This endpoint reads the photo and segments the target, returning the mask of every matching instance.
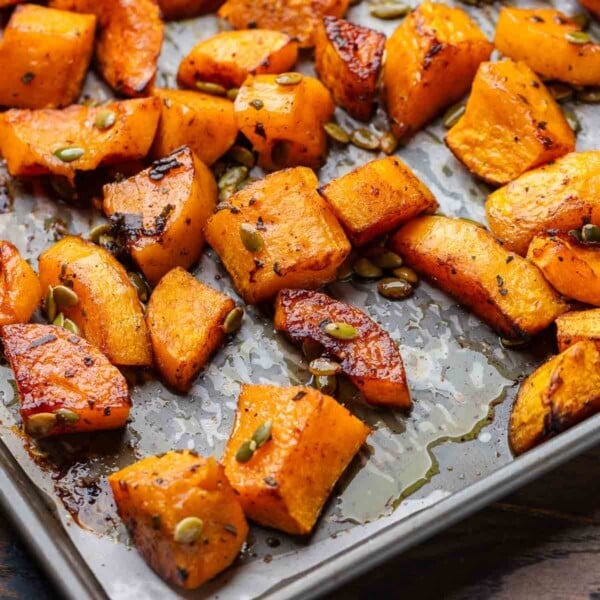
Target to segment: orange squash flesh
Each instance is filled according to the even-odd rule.
[[[176,20],[187,19],[213,12],[217,10],[223,2],[223,0],[158,0],[163,20]]]
[[[595,341],[600,343],[600,309],[592,309],[588,310],[576,311],[566,313],[558,317],[556,321],[557,333],[557,341],[560,353],[578,342],[588,340]]]

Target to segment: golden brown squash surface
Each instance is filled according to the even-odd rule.
[[[600,342],[600,309],[592,309],[588,310],[567,312],[556,319],[557,335],[557,339],[559,351],[562,352],[578,342],[588,340]]]

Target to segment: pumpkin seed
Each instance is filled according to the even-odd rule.
[[[79,301],[78,295],[70,288],[63,285],[60,285],[53,288],[53,295],[55,302],[58,307],[63,307],[67,308],[72,307],[77,305]]]
[[[328,359],[322,358],[318,358],[311,361],[309,365],[309,370],[313,375],[320,376],[329,376],[338,374],[341,370],[340,364],[334,361]]]
[[[322,355],[324,351],[323,345],[317,341],[309,338],[308,338],[303,341],[302,346],[302,351],[304,355],[308,360],[312,361]]]
[[[91,229],[88,233],[88,239],[94,243],[98,243],[100,236],[110,234],[112,228],[110,224],[104,223],[105,224],[100,224]]]
[[[256,449],[256,443],[252,440],[247,440],[240,446],[236,453],[235,458],[237,462],[245,463],[249,461],[252,457]]]
[[[499,338],[500,342],[503,347],[508,349],[521,347],[526,345],[530,342],[529,338],[525,339],[513,340],[505,338]]]
[[[272,429],[272,421],[267,421],[257,428],[252,437],[252,440],[255,444],[257,449],[264,445],[268,441],[271,439]]]
[[[350,143],[350,136],[341,126],[336,123],[332,122],[328,122],[324,124],[323,128],[328,136],[339,143],[346,144]]]
[[[65,318],[63,313],[61,312],[53,319],[52,324],[59,327],[63,328],[64,326]]]
[[[367,150],[377,150],[380,146],[380,139],[372,132],[366,128],[360,128],[353,131],[350,136],[350,140],[354,146]]]
[[[394,252],[378,246],[369,256],[371,262],[382,269],[392,269],[401,267],[403,263],[401,256]]]
[[[71,320],[65,317],[64,321],[63,328],[72,333],[79,336],[80,334],[80,330],[78,326]]]
[[[417,284],[419,280],[417,273],[412,269],[408,267],[401,267],[392,271],[393,275],[398,278],[406,281],[413,285]]]
[[[235,185],[230,185],[225,187],[219,191],[219,199],[220,203],[227,202],[231,196],[233,196],[237,190],[237,186]]]
[[[229,155],[237,162],[249,169],[253,168],[255,164],[255,157],[254,153],[250,150],[242,146],[238,145],[234,145],[229,151]]]
[[[77,423],[80,419],[80,415],[73,411],[65,408],[62,408],[54,412],[58,420],[63,422],[69,425],[73,425]]]
[[[195,84],[196,89],[201,92],[212,95],[225,96],[227,92],[226,88],[218,84],[210,82],[201,81],[197,81]]]
[[[588,103],[593,104],[600,103],[600,87],[589,87],[577,92],[577,100],[578,100],[584,103]]]
[[[232,88],[228,90],[227,90],[226,94],[227,98],[233,101],[235,100],[239,92],[239,88]]]
[[[218,186],[219,190],[229,186],[235,186],[246,178],[248,174],[248,168],[245,166],[237,166],[229,169],[222,175],[218,182]]]
[[[592,42],[591,38],[586,32],[582,31],[570,31],[565,34],[565,38],[569,43],[577,45],[582,45]]]
[[[375,279],[381,277],[383,273],[382,269],[377,266],[370,260],[364,257],[362,257],[355,261],[353,265],[353,269],[356,274],[363,278],[368,279]]]
[[[399,142],[395,135],[391,132],[385,132],[380,139],[380,145],[381,149],[385,154],[390,155],[394,153],[398,146]]]
[[[324,328],[325,333],[337,339],[344,340],[350,340],[355,339],[358,335],[358,331],[355,327],[350,324],[342,322],[330,322],[325,325]]]
[[[236,307],[230,311],[224,319],[223,328],[224,333],[229,335],[239,330],[242,324],[244,312],[241,307]]]
[[[567,122],[573,131],[577,134],[581,129],[581,124],[577,116],[572,112],[567,110],[563,110],[564,116]]]
[[[408,298],[413,292],[413,288],[406,279],[385,278],[378,282],[377,287],[379,294],[388,299],[393,300],[398,300]]]
[[[463,103],[459,103],[450,107],[445,113],[443,117],[443,124],[445,128],[449,129],[456,125],[461,118],[464,114],[466,110],[466,105]]]
[[[573,22],[578,25],[581,30],[586,30],[589,26],[590,21],[589,16],[585,13],[581,12],[574,15],[570,17]]]
[[[68,163],[72,162],[80,158],[85,154],[85,150],[82,147],[67,147],[61,148],[55,151],[53,155],[62,161]]]
[[[581,237],[583,241],[588,242],[600,242],[600,227],[592,224],[587,224],[582,227],[581,233]]]
[[[298,84],[302,81],[303,77],[302,73],[292,72],[284,73],[277,76],[275,80],[277,84],[284,86],[293,86]]]
[[[582,238],[581,231],[576,229],[573,229],[568,231],[568,234],[573,237],[578,241],[582,241]]]
[[[26,432],[31,436],[38,437],[44,436],[49,434],[55,426],[57,421],[56,414],[43,412],[28,416],[25,425]]]
[[[244,223],[240,225],[240,237],[244,246],[249,252],[254,253],[260,252],[264,246],[264,240],[258,231],[251,225]]]
[[[560,82],[552,82],[546,85],[548,89],[554,98],[558,102],[565,102],[571,99],[574,95],[574,91],[572,87],[564,83]]]
[[[51,322],[56,318],[57,310],[56,302],[54,298],[53,290],[52,286],[48,286],[48,288],[45,303],[45,310],[47,317],[48,321]]]
[[[337,387],[337,378],[334,376],[317,376],[315,379],[315,385],[318,390],[324,394],[331,395],[335,394]]]
[[[263,108],[264,107],[264,103],[262,100],[258,99],[252,99],[249,104],[254,108],[257,110],[259,110]]]
[[[107,130],[111,128],[116,122],[116,113],[111,110],[105,109],[98,112],[94,124],[98,129],[103,130]]]
[[[151,291],[149,286],[145,279],[139,274],[135,272],[128,272],[127,274],[130,281],[137,293],[139,300],[144,303],[148,301]]]
[[[410,6],[400,2],[395,2],[391,0],[388,0],[370,5],[369,11],[372,16],[384,20],[396,19],[404,17],[411,12],[412,8]]]
[[[177,523],[174,532],[174,541],[178,543],[188,544],[197,541],[201,536],[204,526],[203,522],[199,517],[191,516],[183,519]]]

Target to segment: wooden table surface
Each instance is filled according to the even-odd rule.
[[[537,481],[361,578],[330,595],[329,599],[422,598],[534,600],[600,600],[600,446]],[[16,598],[30,600],[44,600],[56,597],[43,574],[19,542],[18,537],[5,520],[0,516],[0,599]]]

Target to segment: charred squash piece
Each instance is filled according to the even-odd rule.
[[[66,106],[76,101],[81,92],[83,81],[91,59],[96,25],[96,18],[92,15],[83,15],[27,4],[16,8],[4,32],[0,45],[0,71],[3,75],[0,81],[0,105],[22,108],[52,108]]]
[[[600,45],[591,41],[583,44],[569,42],[569,36],[582,29],[568,17],[559,11],[552,8],[529,9],[512,7],[502,7],[497,24],[495,39],[495,46],[503,54],[515,60],[524,61],[544,79],[560,80],[575,85],[600,85]]]
[[[389,232],[423,212],[436,212],[438,205],[435,197],[420,179],[397,157],[387,157],[369,162],[334,180],[321,189],[321,194],[327,201],[342,224],[353,245],[364,245],[376,237]]]
[[[600,345],[593,341],[581,341],[570,347],[544,364],[531,374],[521,385],[513,406],[509,426],[509,440],[514,454],[520,454],[581,421],[600,410],[600,396],[598,392],[600,384]]]
[[[217,10],[223,2],[223,0],[157,0],[164,20],[178,20],[187,19],[213,12]]]
[[[567,310],[567,306],[549,286],[539,270],[528,261],[506,250],[485,229],[467,221],[438,216],[419,217],[403,226],[393,237],[390,244],[391,248],[403,256],[408,264],[432,280],[434,284],[454,297],[507,339],[526,338],[546,328],[561,314]]]
[[[232,101],[223,98],[193,91],[162,89],[156,89],[152,92],[162,101],[162,112],[151,154],[156,158],[161,158],[186,144],[203,163],[211,165],[232,146],[236,138],[238,129],[235,121]]]
[[[20,254],[17,248],[8,241],[2,240],[0,244],[0,326],[4,325],[28,322],[40,303],[42,296],[42,290],[38,277],[28,263]]]
[[[278,75],[268,75],[250,76],[240,89],[234,103],[235,117],[238,128],[248,139],[259,155],[258,162],[261,167],[269,171],[296,166],[306,166],[317,170],[325,160],[327,149],[327,137],[322,125],[331,119],[335,106],[330,94],[320,81],[312,77],[298,75],[302,79],[295,85],[282,85],[277,82]]]
[[[587,340],[600,343],[600,309],[590,309],[590,310],[567,312],[556,319],[557,333],[557,340],[560,353],[578,342]]]
[[[377,85],[382,67],[385,44],[385,35],[373,30],[333,16],[326,16],[316,30],[315,64],[320,79],[331,92],[336,103],[347,111],[350,115],[359,120],[368,121],[374,112],[378,92]]]
[[[447,107],[458,101],[469,89],[480,63],[489,59],[493,47],[474,21],[461,9],[426,1],[407,17],[386,42],[386,64],[384,72],[384,89],[387,108],[395,135],[400,138],[413,134],[434,118]]]
[[[156,129],[160,112],[160,102],[156,97],[110,103],[96,107],[74,105],[62,110],[43,109],[34,111],[12,109],[0,115],[0,153],[6,158],[9,174],[16,176],[24,176],[50,174],[63,175],[73,182],[76,171],[91,171],[102,165],[108,165],[144,157],[149,151]],[[95,124],[100,123],[104,115],[109,115],[114,124],[109,127],[100,127]]]
[[[59,327],[39,324],[20,324],[1,327],[1,335],[5,353],[14,372],[20,399],[20,411],[26,433],[36,437],[43,437],[69,433],[121,428],[125,426],[130,410],[130,401],[126,380],[100,351],[83,339]]]
[[[341,227],[325,202],[317,192],[318,180],[310,169],[299,167],[271,174],[259,181],[249,184],[230,198],[228,204],[210,218],[205,231],[207,241],[218,254],[229,273],[237,290],[247,303],[253,304],[272,299],[279,290],[286,288],[315,288],[334,279],[338,269],[350,252],[350,245]]]
[[[146,95],[153,84],[157,68],[157,63],[163,40],[163,26],[157,0],[50,0],[50,6],[59,9],[97,15],[100,29],[96,47],[96,56],[100,72],[108,84],[117,92],[126,96],[134,97]]]
[[[214,458],[204,458],[190,451],[172,451],[160,456],[148,457],[109,476],[108,480],[111,486],[119,514],[130,532],[135,546],[154,570],[169,583],[188,589],[196,588],[222,571],[234,561],[248,535],[248,527],[239,500],[225,476],[223,468]]]
[[[224,321],[236,305],[232,299],[197,280],[182,268],[175,268],[164,276],[152,293],[146,315],[156,363],[161,375],[168,385],[180,392],[186,392],[211,356],[221,345],[225,338]]]
[[[279,387],[267,385],[242,385],[233,431],[225,449],[223,460],[227,477],[238,494],[245,513],[251,519],[262,525],[301,535],[310,533],[324,504],[338,479],[370,434],[370,429],[332,398],[308,387]],[[253,453],[241,449],[254,439],[262,442]]]
[[[504,185],[528,170],[549,162],[575,149],[575,134],[567,122],[562,111],[548,90],[526,63],[509,60],[497,62],[486,62],[481,65],[475,78],[465,113],[458,122],[447,134],[445,140],[449,148],[468,169],[480,178],[493,185]]]
[[[600,307],[600,248],[593,244],[581,243],[567,233],[552,232],[536,235],[533,239],[529,247],[527,258],[536,265],[553,287],[566,297]]]
[[[487,219],[492,233],[510,250],[525,256],[528,247],[535,234],[542,233],[548,230],[562,230],[579,229],[586,223],[600,224],[600,150],[570,153],[549,164],[526,173],[510,183],[492,193],[488,198],[486,204]]]
[[[262,29],[248,29],[250,30],[226,31],[199,42],[181,62],[178,72],[178,83],[185,87],[194,88],[198,81],[214,82],[228,88],[241,87],[248,75],[283,73],[292,69],[298,59],[298,44],[296,40],[281,32]]]
[[[101,247],[77,237],[67,236],[42,253],[39,260],[40,278],[43,290],[60,285],[68,287],[77,295],[77,304],[70,306],[58,306],[64,315],[76,323],[85,338],[101,350],[114,365],[149,366],[152,362],[149,338],[142,307],[135,289],[131,283],[123,266],[107,251]]]
[[[328,15],[343,17],[348,7],[350,0],[226,0],[218,12],[218,16],[227,20],[236,29],[244,29],[261,28],[282,32],[298,40],[300,47],[312,47],[315,43],[315,31],[322,17]]]
[[[402,359],[397,345],[386,331],[359,309],[340,301],[335,300],[323,293],[306,290],[286,290],[279,292],[275,305],[275,328],[288,334],[293,341],[300,344],[308,340],[316,341],[324,347],[325,353],[332,356],[340,361],[341,369],[359,389],[364,395],[366,401],[371,404],[404,408],[411,408],[411,400]],[[353,339],[339,339],[327,333],[325,328],[328,323],[341,323],[349,325],[355,329],[357,334]]]
[[[216,207],[217,189],[212,173],[202,162],[197,159],[188,147],[184,147],[157,161],[149,168],[130,178],[104,186],[104,211],[125,243],[131,255],[151,284],[155,285],[168,271],[177,266],[189,268],[200,258],[204,245],[203,228]]]

